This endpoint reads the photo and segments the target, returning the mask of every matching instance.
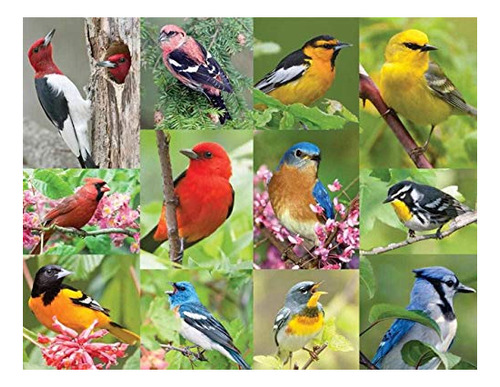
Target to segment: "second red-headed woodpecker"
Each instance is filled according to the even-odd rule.
[[[97,65],[103,67],[108,68],[108,72],[110,76],[115,82],[120,84],[124,83],[125,79],[128,74],[131,64],[131,58],[130,54],[126,53],[119,53],[110,56],[105,60],[97,63]]]
[[[204,94],[209,100],[213,106],[221,110],[224,113],[218,118],[221,124],[231,119],[231,117],[222,98],[221,91],[232,93],[233,91],[230,83],[226,75],[219,64],[204,47],[193,38],[187,35],[183,29],[175,25],[166,25],[160,30],[159,41],[162,50],[163,60],[166,67],[178,80],[188,87]]]
[[[54,62],[52,56],[52,46],[51,41],[55,32],[55,28],[44,37],[33,43],[28,52],[29,61],[35,72],[35,87],[39,101],[45,113],[53,125],[57,127],[62,138],[78,160],[82,168],[98,168],[91,156],[90,145],[88,140],[87,125],[91,115],[91,105],[90,101],[83,99],[77,88],[69,78],[64,75]]]

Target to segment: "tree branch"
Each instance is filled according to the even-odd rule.
[[[380,369],[372,363],[360,350],[360,364],[363,365],[369,369],[376,370]]]
[[[382,116],[401,144],[410,158],[418,168],[434,168],[423,153],[419,155],[413,152],[418,148],[416,143],[394,111],[387,106],[382,97],[377,87],[361,65],[360,66],[360,86],[359,95],[363,102],[363,103],[368,99],[375,107]]]
[[[329,344],[326,342],[319,346],[314,347],[313,351],[309,353],[310,357],[307,361],[302,368],[302,370],[304,370],[308,368],[315,360],[319,360],[318,358],[319,354],[325,350]],[[313,353],[314,355],[314,356],[312,355]]]
[[[171,261],[181,263],[183,254],[181,241],[179,237],[177,221],[176,210],[178,203],[178,199],[175,194],[169,148],[170,144],[170,135],[165,136],[164,132],[160,130],[156,130],[156,136],[158,149],[158,153],[160,161],[163,179],[163,189],[165,205],[166,209],[165,213],[168,230],[169,243],[170,247],[169,253]]]
[[[134,237],[135,232],[131,230],[118,228],[113,228],[103,229],[88,231],[71,227],[63,227],[56,225],[52,225],[48,227],[39,227],[33,228],[30,230],[44,232],[52,230],[55,230],[62,233],[67,234],[81,236],[81,237],[94,236],[106,234],[124,234],[130,237]]]
[[[195,348],[193,347],[200,348],[196,346],[192,347],[176,347],[170,344],[160,344],[160,347],[166,350],[166,352],[173,351],[171,350],[176,351],[182,354],[183,356],[187,357],[191,364],[192,369],[194,369],[194,362],[195,360],[202,361],[208,361],[208,360],[204,355],[204,351],[195,353],[196,352],[191,351],[190,348]]]
[[[380,254],[410,245],[418,242],[430,239],[439,239],[436,234],[427,234],[425,235],[419,235],[413,238],[409,238],[404,241],[396,243],[392,243],[387,246],[383,247],[376,247],[371,250],[367,251],[361,250],[361,255],[376,255]],[[449,228],[445,231],[441,233],[441,237],[444,238],[449,236],[460,229],[477,222],[477,211],[469,212],[459,216],[452,221]]]

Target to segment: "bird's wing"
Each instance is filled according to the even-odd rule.
[[[431,61],[430,60],[428,69],[425,74],[426,81],[431,91],[438,95],[440,98],[448,103],[456,109],[461,112],[472,115],[477,116],[477,110],[473,107],[467,104],[463,97],[452,82],[447,77],[438,64]]]
[[[213,315],[200,303],[189,303],[180,305],[179,312],[180,316],[184,321],[187,324],[200,332],[216,343],[224,347],[233,349],[239,352],[234,345],[231,336],[221,323],[213,317]]]
[[[406,335],[415,324],[415,322],[410,320],[397,319],[391,326],[389,329],[384,335],[380,343],[376,353],[372,361],[374,365],[378,366],[381,364],[378,364],[391,349]]]
[[[257,83],[254,87],[265,93],[269,93],[277,88],[300,78],[310,66],[310,65],[306,59],[310,59],[301,50],[297,50],[286,57],[280,62],[274,70],[264,76],[264,78]]]
[[[461,203],[450,195],[437,189],[433,187],[425,187],[425,191],[423,196],[419,202],[419,206],[430,213],[436,215],[440,215],[445,214],[451,217],[455,217],[465,212],[470,209]]]
[[[333,219],[334,215],[334,210],[332,202],[329,196],[328,192],[322,183],[318,179],[313,189],[313,194],[314,198],[317,202],[325,211],[325,213],[328,219]]]
[[[283,307],[278,313],[275,319],[273,327],[274,337],[275,342],[278,347],[280,345],[279,344],[277,340],[277,335],[280,330],[285,326],[288,320],[291,313],[290,309],[286,307]]]
[[[63,291],[67,293],[73,303],[76,305],[82,306],[96,311],[101,312],[109,316],[109,309],[103,307],[95,300],[91,297],[85,294],[81,291],[74,288],[70,286],[62,284]]]
[[[232,198],[231,204],[230,206],[227,214],[226,219],[228,219],[232,213],[234,207],[234,203],[235,193],[234,189],[231,184]]]
[[[185,52],[181,49],[177,49],[170,53],[166,59],[173,70],[177,72],[181,76],[187,78],[193,85],[210,86],[220,90],[231,92],[232,90],[223,71],[213,57],[208,58],[208,53],[205,62],[200,63],[190,57],[188,53]]]
[[[60,202],[50,211],[44,216],[43,221],[45,226],[49,225],[51,221],[55,218],[59,216],[67,213],[75,209],[78,205],[78,201],[74,194],[65,198]]]

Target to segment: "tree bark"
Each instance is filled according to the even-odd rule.
[[[85,29],[87,48],[91,68],[89,97],[93,105],[92,120],[92,142],[93,158],[100,168],[139,168],[140,94],[140,20],[136,18],[85,18]],[[132,59],[129,72],[123,84],[116,83],[109,76],[106,68],[98,67],[96,63],[106,59],[109,51],[118,46],[129,50]]]

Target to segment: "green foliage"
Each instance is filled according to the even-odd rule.
[[[372,325],[387,319],[403,319],[417,322],[435,331],[440,336],[441,334],[440,329],[436,322],[432,319],[424,312],[415,310],[411,311],[401,307],[389,304],[378,304],[371,308],[368,320]]]
[[[271,96],[266,94],[259,90],[254,89],[254,105],[266,105],[266,109],[262,111],[253,111],[252,115],[255,121],[256,128],[261,129],[296,129],[301,123],[311,129],[322,129],[327,130],[344,128],[347,122],[358,122],[356,116],[338,102],[329,100],[325,102],[326,107],[325,111],[320,110],[317,106],[308,107],[300,103],[296,103],[291,105],[286,105]]]
[[[66,196],[73,194],[73,190],[71,186],[59,176],[57,172],[52,170],[46,169],[42,169],[40,170],[35,170],[32,176],[32,183],[36,190],[40,192],[45,196],[51,199],[59,199]]]
[[[388,169],[381,168],[373,170],[361,168],[360,175],[360,206],[361,220],[360,224],[361,240],[361,249],[366,250],[379,246],[386,246],[390,243],[397,242],[406,238],[408,230],[398,218],[391,205],[383,203],[391,186],[403,180],[409,180],[438,188],[454,197],[460,201],[464,201],[469,207],[474,208],[476,200],[476,187],[477,183],[475,170],[456,170],[436,169],[432,170],[416,169]],[[416,243],[388,253],[406,252],[421,253],[423,248],[428,252],[437,251],[444,253],[476,252],[476,243],[477,225],[470,225],[447,238]],[[433,233],[430,231],[422,233]]]
[[[325,320],[323,330],[320,336],[316,337],[312,343],[319,346],[325,343],[329,344],[327,348],[333,351],[342,352],[349,352],[354,350],[353,344],[343,335],[338,332],[335,323],[335,319],[336,318],[332,317]]]
[[[223,98],[233,119],[221,126],[210,120],[209,115],[219,115],[220,111],[212,107],[206,97],[202,94],[190,89],[182,84],[167,70],[162,61],[162,55],[157,38],[161,27],[143,20],[141,24],[141,34],[142,48],[141,59],[146,71],[151,71],[159,93],[159,98],[155,110],[162,112],[164,119],[156,125],[156,129],[191,129],[196,130],[221,128],[226,129],[252,129],[252,122],[248,118],[248,103],[245,99],[245,95],[252,86],[252,81],[250,77],[240,72],[233,62],[234,57],[238,54],[244,52],[250,53],[253,33],[253,24],[251,18],[190,18],[181,26],[184,30],[206,48],[218,62],[228,77],[233,88],[233,93],[223,93]]]
[[[473,106],[477,106],[477,47],[476,36],[477,20],[473,18],[362,18],[360,24],[360,50],[361,62],[377,85],[380,70],[384,62],[384,52],[386,44],[393,35],[406,29],[415,28],[425,32],[428,36],[431,43],[440,49],[431,53],[431,59],[437,62],[463,95],[466,101]],[[477,124],[474,118],[466,116],[453,116],[439,124],[433,134],[430,147],[426,154],[434,167],[476,168],[477,146],[473,139],[477,132]],[[360,139],[360,167],[379,167],[396,166],[404,168],[413,167],[412,162],[394,135],[368,101],[366,108],[360,108],[360,122],[364,129]],[[404,124],[419,146],[424,143],[429,133],[430,127],[418,127],[403,119]]]
[[[253,336],[252,289],[252,282],[251,271],[238,271],[230,274],[218,271],[202,270],[142,270],[141,275],[141,281],[142,295],[141,299],[142,321],[141,333],[142,343],[147,350],[154,350],[159,348],[161,343],[169,343],[176,347],[182,347],[194,345],[179,335],[180,321],[169,308],[168,297],[164,292],[171,289],[169,282],[190,281],[194,286],[202,304],[219,320],[232,336],[234,344],[241,350],[244,359],[251,365]],[[216,351],[207,351],[205,355],[209,362],[195,361],[194,369],[235,369],[237,365]],[[178,351],[168,351],[165,357],[169,369],[191,369],[191,362]]]
[[[461,358],[449,352],[442,352],[436,349],[435,347],[417,340],[411,340],[404,344],[401,350],[402,357],[405,363],[417,369],[431,360],[436,357],[438,358],[447,370],[453,368],[460,363]]]
[[[267,41],[269,42],[264,42],[257,39],[254,39],[253,48],[254,54],[253,52],[254,59],[260,56],[277,54],[281,52],[281,48],[279,44],[275,42]]]
[[[376,281],[373,269],[370,260],[363,256],[360,259],[360,265],[359,269],[360,273],[360,283],[364,284],[365,287],[368,293],[368,297],[371,299],[373,298],[376,292]]]

